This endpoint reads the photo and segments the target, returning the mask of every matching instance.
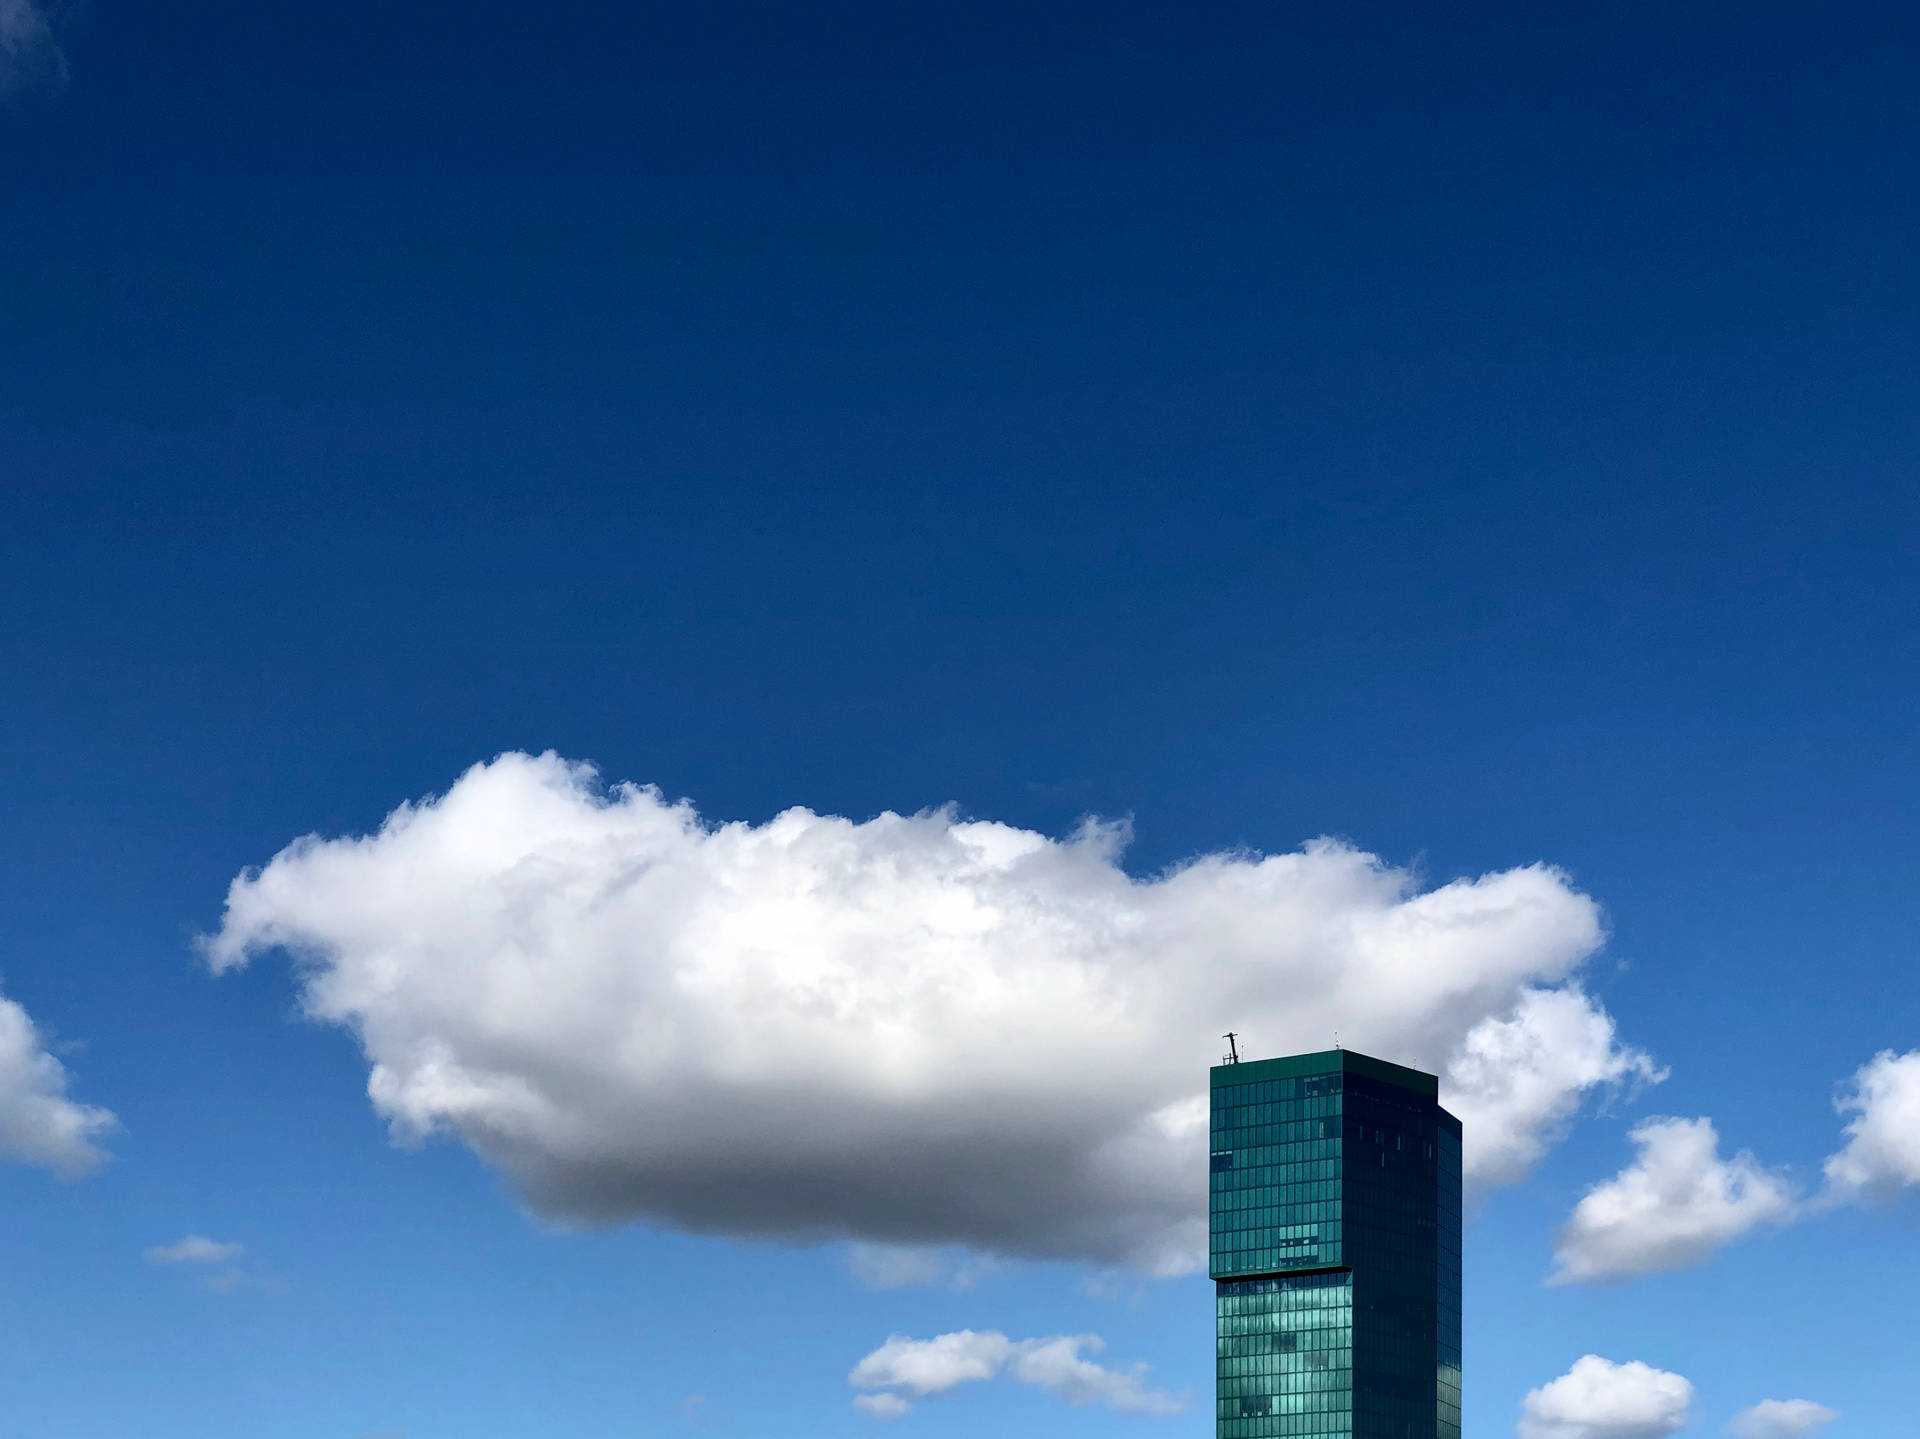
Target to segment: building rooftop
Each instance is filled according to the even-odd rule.
[[[1438,1081],[1434,1075],[1378,1059],[1347,1049],[1335,1049],[1314,1053],[1217,1065],[1210,1070],[1212,1088],[1285,1078],[1341,1072],[1352,1073],[1401,1087],[1437,1099]]]

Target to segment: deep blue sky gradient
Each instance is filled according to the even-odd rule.
[[[1623,1291],[1540,1290],[1549,1233],[1584,1187],[1626,1162],[1625,1127],[1645,1112],[1712,1113],[1730,1142],[1809,1173],[1837,1140],[1830,1090],[1877,1049],[1920,1046],[1914,967],[1920,458],[1920,16],[1902,4],[1543,7],[777,8],[95,4],[63,28],[69,83],[0,101],[0,979],[70,1050],[77,1094],[122,1116],[114,1167],[74,1187],[0,1170],[2,1437],[451,1436],[860,1433],[841,1376],[891,1330],[1093,1331],[1204,1398],[1210,1374],[1204,1285],[1148,1284],[1131,1303],[1089,1298],[1065,1271],[1008,1271],[968,1294],[859,1292],[827,1256],[659,1236],[542,1234],[462,1151],[388,1149],[348,1039],[297,1024],[284,966],[211,981],[192,958],[232,876],[302,832],[360,829],[505,747],[553,748],[739,819],[798,803],[854,815],[940,803],[1059,833],[1087,813],[1133,816],[1141,870],[1228,845],[1281,849],[1332,832],[1441,879],[1543,858],[1604,903],[1614,938],[1595,981],[1626,1033],[1674,1067],[1661,1091],[1581,1129],[1528,1189],[1493,1201],[1470,1240],[1469,1434],[1506,1435],[1519,1396],[1589,1350],[1676,1367],[1702,1387],[1700,1431],[1782,1385],[1848,1411],[1847,1435],[1894,1434],[1909,1413],[1893,1376],[1920,1363],[1896,1298],[1920,1275],[1913,1210],[1838,1215]],[[1029,1391],[982,1392],[914,1416],[922,1433],[1089,1434],[1202,1426],[1070,1412]],[[285,1291],[208,1296],[138,1257],[187,1230],[244,1238]],[[749,1363],[712,1342],[764,1266],[780,1315]],[[1871,1343],[1836,1340],[1825,1266],[1864,1289]]]

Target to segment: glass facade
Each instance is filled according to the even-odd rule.
[[[1212,1071],[1211,1272],[1216,1284],[1216,1439],[1460,1439],[1460,1125],[1438,1103],[1435,1077],[1344,1050],[1219,1066]]]

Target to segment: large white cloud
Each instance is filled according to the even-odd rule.
[[[1443,1074],[1443,1096],[1466,1121],[1469,1182],[1507,1182],[1520,1176],[1596,1085],[1654,1073],[1578,985],[1579,967],[1603,940],[1598,907],[1551,867],[1532,865],[1424,889],[1411,873],[1329,840],[1281,855],[1209,854],[1158,876],[1132,877],[1120,865],[1124,829],[1091,823],[1064,840],[938,810],[858,822],[794,808],[762,824],[705,824],[690,806],[631,785],[601,790],[589,767],[511,753],[468,772],[442,797],[399,807],[372,836],[301,840],[232,885],[222,926],[206,947],[216,970],[282,946],[298,959],[308,1014],[353,1029],[369,1059],[371,1100],[403,1139],[452,1132],[501,1169],[541,1214],[586,1223],[644,1217],[697,1231],[863,1240],[1186,1269],[1204,1252],[1205,1067],[1223,1029],[1238,1028],[1265,1054],[1326,1047],[1336,1029],[1351,1046]]]
[[[1920,1186],[1920,1050],[1898,1055],[1886,1050],[1856,1072],[1850,1087],[1836,1103],[1839,1111],[1853,1116],[1846,1127],[1846,1145],[1828,1160],[1824,1170],[1834,1197],[1888,1199],[1904,1188]]]
[[[1721,1159],[1715,1128],[1709,1119],[1655,1118],[1638,1125],[1629,1136],[1640,1150],[1633,1164],[1587,1193],[1556,1238],[1557,1282],[1626,1279],[1688,1266],[1764,1224],[1785,1222],[1795,1214],[1797,1204],[1785,1180],[1763,1169],[1747,1151]]]
[[[1693,1398],[1693,1385],[1683,1377],[1639,1362],[1616,1363],[1590,1353],[1575,1362],[1567,1374],[1527,1394],[1517,1429],[1522,1439],[1661,1439],[1686,1425]]]
[[[1726,1433],[1736,1439],[1806,1439],[1838,1418],[1838,1412],[1828,1407],[1805,1399],[1783,1400],[1767,1399],[1736,1415],[1726,1426]]]
[[[945,1392],[966,1383],[1005,1377],[1046,1390],[1076,1405],[1097,1405],[1123,1413],[1172,1414],[1185,1407],[1175,1396],[1146,1384],[1144,1364],[1114,1369],[1087,1357],[1105,1347],[1095,1335],[1066,1335],[1016,1341],[997,1331],[962,1330],[921,1341],[897,1335],[863,1358],[848,1375],[849,1384],[869,1392],[855,1396],[854,1405],[879,1418],[896,1418],[910,1411],[911,1400]]]
[[[115,1125],[114,1116],[106,1110],[74,1101],[67,1095],[68,1077],[64,1066],[49,1052],[28,1013],[18,1004],[0,995],[0,1158],[43,1166],[66,1178],[80,1177],[98,1167],[108,1157],[95,1141]]]

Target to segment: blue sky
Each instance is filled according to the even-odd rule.
[[[1913,15],[1896,5],[1276,12],[1270,7],[629,11],[0,2],[0,815],[0,1439],[962,1435],[1205,1433],[1212,1373],[1208,1285],[1182,1268],[1181,1100],[1233,1024],[1256,1054],[1342,1037],[1441,1070],[1497,1036],[1536,1044],[1460,1091],[1494,1136],[1467,1239],[1467,1433],[1552,1439],[1709,1434],[1766,1398],[1833,1409],[1832,1436],[1904,1432],[1920,1242],[1920,988],[1914,982],[1920,213]],[[849,1373],[886,1341],[965,1332],[1104,1340],[1080,1390],[1017,1347],[893,1421],[853,1408]],[[299,836],[372,836],[399,805],[448,795],[380,842],[298,855],[227,896]],[[1754,1417],[1758,1439],[1815,1433],[1818,1413]]]

